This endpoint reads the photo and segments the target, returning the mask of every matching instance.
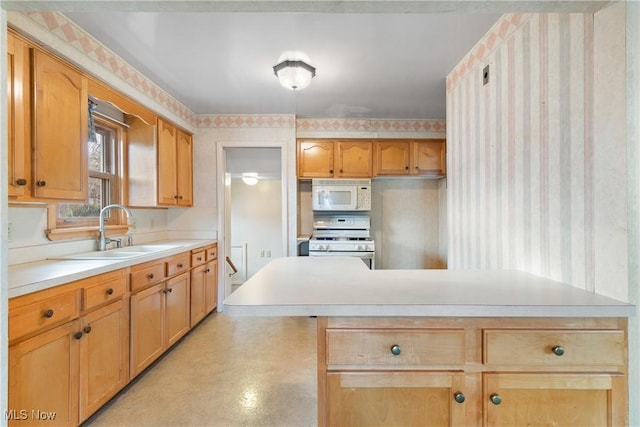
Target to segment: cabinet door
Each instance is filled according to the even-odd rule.
[[[88,112],[87,79],[78,72],[41,51],[35,51],[33,56],[35,81],[34,116],[35,121],[33,138],[34,156],[33,162],[34,192],[36,197],[56,199],[85,201],[87,197],[88,175],[87,167]]]
[[[484,424],[488,426],[546,425],[586,427],[591,426],[617,426],[628,424],[624,404],[626,398],[625,380],[623,374],[582,374],[548,373],[530,374],[512,373],[514,374],[486,374],[484,381]]]
[[[166,303],[165,332],[165,337],[166,349],[172,345],[189,331],[190,327],[190,277],[188,271],[167,281],[165,292]]]
[[[298,141],[298,177],[303,178],[322,178],[333,177],[334,171],[334,145],[333,141]]]
[[[425,175],[442,176],[446,175],[446,145],[444,140],[433,140],[431,141],[427,141],[413,142],[413,148],[412,153],[413,157],[412,161],[413,165],[412,174]]]
[[[129,340],[128,315],[128,300],[121,299],[85,316],[81,319],[81,327],[84,334],[80,342],[80,422],[84,421],[126,385],[128,380]]]
[[[337,176],[345,178],[371,178],[373,170],[373,164],[372,141],[336,141],[335,154],[336,158],[335,163],[337,171]]]
[[[426,426],[458,426],[465,425],[465,404],[456,402],[455,397],[457,393],[463,393],[464,378],[462,373],[440,372],[354,372],[336,372],[327,374],[327,418],[329,426]]]
[[[177,130],[173,125],[158,119],[158,168],[157,172],[158,188],[158,204],[163,205],[176,205],[178,200],[177,187],[177,165],[176,156]]]
[[[217,260],[207,262],[205,272],[205,309],[206,313],[212,312],[217,306],[217,295],[218,291],[217,282]]]
[[[7,43],[7,93],[8,167],[8,196],[13,197],[24,196],[29,179],[26,168],[29,157],[29,128],[28,124],[29,98],[29,62],[28,45],[8,32]]]
[[[178,195],[177,204],[181,206],[190,206],[193,204],[192,193],[192,157],[193,150],[192,143],[192,137],[184,132],[177,130],[177,193]]]
[[[410,172],[410,145],[409,141],[378,141],[376,144],[376,168],[375,175],[408,175]]]
[[[131,378],[135,377],[154,361],[165,349],[163,337],[164,333],[164,327],[165,283],[163,282],[135,294],[131,295],[130,303],[131,309],[131,349],[131,355],[130,374]]]
[[[190,297],[190,323],[191,327],[195,326],[206,315],[205,302],[205,281],[206,275],[205,271],[208,268],[205,264],[192,269],[191,273],[190,290],[191,288]]]
[[[78,426],[78,398],[79,340],[73,335],[79,332],[79,321],[72,321],[35,337],[9,347],[8,398],[8,407],[11,411],[7,415],[9,425],[22,426],[33,426],[49,424],[59,426]]]

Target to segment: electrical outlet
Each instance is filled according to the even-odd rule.
[[[136,229],[137,221],[135,217],[131,218],[130,219],[130,228],[131,230],[135,230]]]
[[[269,250],[266,251],[266,256],[267,258],[271,258],[271,251]]]
[[[12,230],[13,226],[11,222],[9,222],[7,228],[7,241],[10,242],[12,241]]]
[[[260,252],[260,258],[264,258],[265,256],[265,252],[266,251],[262,250]]]

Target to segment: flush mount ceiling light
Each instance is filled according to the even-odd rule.
[[[308,86],[315,75],[316,69],[312,66],[301,60],[284,60],[273,67],[274,73],[278,78],[282,86],[288,89],[293,90],[302,89]]]
[[[258,177],[258,173],[252,172],[242,173],[242,179],[245,184],[250,185],[256,185],[259,181]]]

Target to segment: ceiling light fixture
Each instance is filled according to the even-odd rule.
[[[273,67],[274,73],[278,78],[282,86],[291,90],[302,89],[308,86],[315,75],[316,68],[300,60],[284,60]]]
[[[242,180],[245,184],[249,185],[253,185],[252,186],[257,184],[259,180],[258,175],[258,173],[252,172],[242,173]]]

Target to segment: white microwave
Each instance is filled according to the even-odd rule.
[[[312,179],[312,209],[315,211],[369,211],[371,208],[371,179]]]

